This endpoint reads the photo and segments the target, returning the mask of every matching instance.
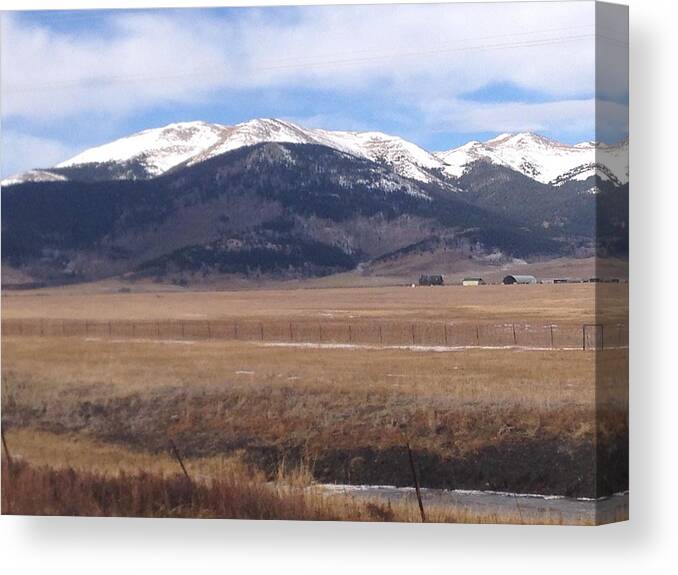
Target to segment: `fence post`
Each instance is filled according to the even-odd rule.
[[[234,337],[237,341],[239,338],[239,325],[237,321],[235,322],[234,323]]]
[[[191,483],[191,479],[186,469],[178,450],[174,442],[170,439],[167,441],[169,442],[170,450],[172,454],[177,460],[187,480]]]
[[[477,323],[476,326],[476,346],[479,347],[479,327]]]
[[[518,345],[517,344],[517,336],[515,327],[515,323],[512,323],[512,330],[514,346]]]
[[[260,325],[260,338],[262,342],[264,339],[264,331],[263,322],[261,322]]]
[[[348,327],[349,343],[352,343],[352,326],[349,322]]]
[[[383,345],[383,333],[382,326],[380,323],[379,328],[379,340],[381,345]]]
[[[416,494],[418,502],[421,518],[423,523],[426,523],[426,518],[423,505],[421,494],[419,481],[409,441],[407,441],[406,445],[408,453],[408,457],[415,485]]]
[[[415,345],[415,328],[414,324],[411,324],[411,331],[412,345]]]
[[[8,469],[9,467],[11,471],[12,464],[12,460],[10,452],[8,447],[7,444],[4,432],[4,430],[0,430],[1,440],[2,438],[2,444],[8,464]]]
[[[292,323],[290,320],[289,325],[289,334],[290,342],[293,342],[294,340]]]
[[[447,324],[445,323],[443,324],[444,330],[444,342],[445,346],[448,346],[448,333]]]
[[[554,347],[554,339],[553,326],[552,324],[548,327],[550,327],[550,337],[551,349],[555,348]]]
[[[323,332],[322,323],[319,323],[319,342],[322,343],[323,341]]]
[[[601,333],[601,351],[605,350],[604,349],[604,324],[602,324],[600,325]]]
[[[583,325],[582,326],[582,350],[585,350],[586,348],[586,341],[585,336],[586,338],[586,333],[585,328],[586,328],[585,324]]]
[[[132,325],[132,337],[135,337],[136,335],[136,324],[133,320]]]
[[[44,321],[42,318],[40,321],[40,335],[43,336],[45,335],[44,326]]]

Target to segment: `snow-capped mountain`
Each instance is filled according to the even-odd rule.
[[[615,145],[586,142],[574,145],[568,145],[531,133],[520,133],[516,134],[502,134],[485,142],[473,141],[452,150],[437,153],[434,155],[446,164],[445,173],[453,177],[460,177],[473,161],[482,160],[508,167],[542,183],[556,185],[560,185],[569,180],[584,180],[595,175],[619,185],[628,182],[628,140]]]
[[[302,127],[290,122],[276,119],[255,119],[232,126],[197,122],[175,123],[161,128],[146,130],[85,151],[57,165],[54,169],[36,170],[2,181],[3,186],[28,181],[49,181],[68,178],[68,170],[82,170],[88,167],[114,165],[120,167],[113,172],[109,169],[106,174],[111,179],[144,179],[158,176],[180,165],[193,165],[235,149],[266,142],[322,145],[360,158],[364,158],[390,166],[398,175],[424,182],[432,181],[437,178],[430,170],[443,170],[444,162],[420,147],[401,138],[378,132],[332,131]]]
[[[583,181],[594,175],[618,185],[628,182],[628,141],[613,146],[591,142],[568,145],[532,133],[502,134],[485,142],[473,141],[454,149],[433,154],[413,143],[398,137],[379,132],[335,131],[303,127],[288,121],[276,119],[255,119],[232,126],[197,121],[171,124],[160,128],[146,130],[85,151],[51,168],[34,170],[3,180],[3,186],[36,181],[80,180],[145,179],[156,177],[178,167],[194,165],[235,149],[267,142],[322,145],[353,156],[370,160],[390,167],[397,175],[426,183],[434,182],[451,190],[457,190],[455,180],[464,174],[474,161],[483,160],[517,171],[541,183],[557,186],[571,180]]]
[[[176,124],[143,132],[87,151],[51,169],[31,171],[2,190],[2,232],[3,260],[44,281],[86,281],[127,274],[181,281],[186,273],[200,281],[213,274],[284,278],[338,273],[372,261],[407,262],[409,255],[454,250],[463,258],[500,253],[512,258],[570,256],[575,253],[627,254],[628,187],[615,185],[617,176],[610,167],[608,181],[583,176],[607,172],[593,162],[605,154],[612,159],[624,158],[623,146],[562,146],[534,136],[501,136],[485,143],[471,143],[445,158],[437,158],[407,141],[381,133],[339,132],[303,128],[280,120],[256,120],[233,126],[200,123]],[[563,161],[554,168],[554,148],[574,149],[580,163]],[[559,185],[541,183],[536,178],[555,180]]]

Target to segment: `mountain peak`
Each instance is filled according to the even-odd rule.
[[[507,140],[508,139],[514,136],[514,134],[512,133],[502,133],[484,142],[486,144],[492,144]]]
[[[513,134],[504,133],[482,143],[470,142],[457,148],[435,154],[446,163],[445,172],[454,177],[458,177],[464,174],[470,164],[481,159],[489,161],[494,164],[508,167],[542,183],[558,185],[570,179],[586,179],[594,174],[600,176],[601,170],[590,167],[602,163],[615,177],[618,182],[628,182],[628,168],[624,161],[625,153],[606,153],[603,158],[600,153],[606,147],[599,144],[585,143],[574,145],[564,144],[533,132],[526,131]],[[611,147],[616,151],[622,144]]]
[[[57,169],[87,164],[136,162],[142,164],[145,171],[150,177],[159,175],[190,158],[199,151],[216,143],[225,127],[217,124],[196,121],[172,123],[158,128],[145,130],[87,150],[57,165]]]

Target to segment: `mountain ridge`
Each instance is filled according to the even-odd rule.
[[[1,185],[6,187],[28,181],[128,179],[145,179],[157,177],[172,170],[202,162],[221,154],[245,146],[268,142],[323,145],[348,154],[385,164],[401,176],[427,183],[434,182],[458,192],[457,182],[475,161],[483,160],[510,168],[540,182],[558,186],[569,180],[584,181],[591,177],[608,180],[619,186],[628,181],[628,141],[610,145],[587,142],[572,145],[564,144],[534,133],[501,134],[484,142],[472,141],[451,150],[432,153],[400,137],[378,132],[334,131],[304,127],[285,120],[265,118],[251,120],[232,126],[196,121],[175,123],[142,131],[84,151],[52,168],[36,169],[2,180]]]
[[[86,182],[26,182],[3,190],[2,230],[3,262],[45,282],[86,281],[119,275],[140,274],[164,279],[192,275],[237,274],[248,276],[305,277],[330,274],[351,269],[379,257],[436,236],[440,249],[458,249],[466,254],[505,253],[506,257],[561,253],[571,248],[549,232],[468,202],[463,194],[450,194],[447,188],[402,177],[386,165],[315,144],[264,143],[236,149],[151,179]]]

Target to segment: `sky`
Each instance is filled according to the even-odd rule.
[[[475,139],[484,140],[505,132],[532,131],[570,144],[595,139],[613,143],[627,136],[628,87],[624,78],[606,77],[606,93],[596,93],[594,2],[495,3],[191,9],[4,12],[0,18],[0,61],[1,177],[32,168],[53,166],[83,150],[141,130],[180,121],[201,120],[231,125],[257,117],[283,118],[308,127],[348,130],[377,130],[406,138],[432,151],[449,149]],[[609,120],[596,131],[596,110]],[[612,36],[608,50],[621,44]]]

